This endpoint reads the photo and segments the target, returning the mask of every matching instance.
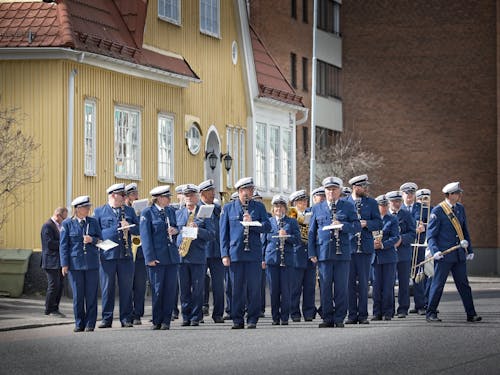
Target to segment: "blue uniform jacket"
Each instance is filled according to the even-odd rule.
[[[69,270],[93,270],[99,268],[99,249],[95,246],[98,241],[102,239],[101,230],[96,219],[89,217],[85,217],[86,224],[83,228],[77,218],[68,218],[62,222],[63,227],[61,232],[60,243],[60,262],[62,267],[69,266]],[[83,246],[83,234],[87,234],[92,237],[92,242]]]
[[[431,212],[430,218],[427,230],[427,236],[428,246],[433,255],[438,251],[443,251],[461,242],[456,231],[451,222],[444,212],[440,205],[436,205]],[[457,202],[455,210],[455,214],[462,228],[464,239],[469,242],[468,253],[473,253],[468,230],[464,206]],[[443,260],[446,262],[464,262],[466,259],[465,249],[461,248],[446,255],[445,255]]]
[[[214,236],[213,240],[206,243],[206,258],[221,258],[220,251],[220,236],[219,223],[221,211],[221,206],[215,203],[213,212],[211,217],[209,220],[205,220],[206,226],[211,228],[214,232]]]
[[[399,223],[400,235],[402,240],[401,244],[397,247],[398,258],[398,262],[411,261],[413,248],[411,245],[415,241],[416,233],[416,223],[414,218],[411,213],[404,209],[400,209],[396,215]]]
[[[266,234],[266,244],[263,248],[263,258],[267,265],[280,265],[281,261],[280,242],[279,238],[273,237],[278,235],[279,229],[277,222],[276,217],[273,217],[269,219],[271,226],[271,232]],[[301,242],[299,226],[296,219],[285,216],[283,219],[283,229],[291,236],[285,239],[284,248],[284,262],[286,266],[293,266],[294,247]]]
[[[59,251],[60,237],[60,233],[56,224],[55,224],[50,217],[43,225],[41,229],[41,240],[42,248],[41,267],[44,269],[60,269],[60,255]]]
[[[361,229],[361,244],[360,248],[363,253],[371,254],[374,252],[372,231],[377,231],[382,229],[383,223],[378,208],[378,204],[373,198],[367,197],[361,197],[361,205],[360,212],[361,220],[367,220],[367,226]],[[358,237],[356,233],[350,235],[351,243],[351,253],[356,253],[358,246]],[[351,194],[345,199],[355,205],[355,201]]]
[[[400,234],[398,221],[395,216],[388,213],[383,218],[383,234],[382,241],[383,249],[377,249],[375,252],[375,257],[373,263],[376,264],[397,263],[398,258],[395,247],[396,242],[399,240]]]
[[[308,252],[308,243],[302,240],[298,244],[294,246],[293,267],[305,269],[309,266],[312,267],[316,267],[313,263],[309,261]],[[311,208],[306,208],[305,213],[311,212]],[[299,229],[303,228],[299,223]]]
[[[121,259],[125,258],[124,243],[123,232],[117,230],[120,226],[120,219],[108,203],[104,205],[96,208],[94,212],[94,216],[97,220],[100,226],[104,240],[108,239],[118,244],[118,246],[106,251],[101,251],[101,259],[104,260]],[[129,228],[127,236],[128,240],[127,256],[132,260],[131,245],[132,244],[131,235],[139,235],[139,222],[136,214],[133,208],[129,206],[124,206],[124,216],[126,221],[130,224],[135,224],[134,227]]]
[[[206,250],[207,242],[213,242],[215,235],[213,224],[211,224],[212,219],[202,219],[196,218],[196,217],[200,204],[199,202],[195,211],[195,216],[194,223],[196,223],[198,227],[198,234],[197,238],[191,241],[188,254],[184,257],[180,257],[180,262],[183,263],[202,264],[206,264]],[[186,225],[189,215],[189,210],[185,207],[176,211],[177,224],[180,229],[180,233],[177,237],[177,246],[179,247],[182,241],[182,227]]]
[[[332,221],[330,209],[326,200],[312,207],[312,216],[310,222],[308,248],[308,258],[317,257],[319,261],[332,260],[350,260],[351,247],[349,238],[349,234],[358,232],[361,228],[354,205],[350,201],[338,199],[337,204],[337,219],[343,224],[343,228],[339,232],[340,239],[339,244],[342,254],[336,255],[336,240],[333,236],[333,231],[321,229],[325,226],[330,225]]]
[[[261,233],[267,233],[271,230],[271,226],[268,215],[264,205],[261,202],[250,200],[248,204],[248,211],[251,217],[252,221],[259,221],[263,226],[257,226],[249,227],[249,242],[250,251],[244,251],[244,228],[241,222],[243,219],[243,208],[239,199],[228,203],[222,209],[220,220],[221,257],[225,257],[229,255],[231,262],[262,262],[262,244],[260,236]]]
[[[158,260],[160,265],[179,264],[179,257],[175,236],[170,240],[167,230],[167,224],[166,217],[168,217],[171,226],[177,229],[175,210],[170,207],[165,207],[165,219],[162,219],[160,212],[155,204],[142,210],[140,221],[140,232],[143,251],[144,259],[146,265],[153,260]]]

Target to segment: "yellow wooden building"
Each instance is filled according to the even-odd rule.
[[[42,162],[41,182],[26,186],[22,192],[24,202],[16,207],[0,234],[0,248],[40,248],[40,225],[51,215],[55,207],[68,205],[73,197],[89,194],[95,207],[107,202],[106,187],[117,182],[138,182],[141,197],[146,197],[151,188],[160,184],[169,184],[172,188],[182,183],[198,183],[207,178],[214,178],[218,191],[227,190],[228,180],[234,180],[245,175],[247,161],[244,157],[247,142],[246,131],[250,105],[247,95],[243,59],[239,57],[240,36],[237,1],[201,0],[164,1],[130,0],[62,0],[49,4],[41,2],[0,3],[0,108],[19,108],[24,118],[24,129],[42,146],[35,157]],[[228,152],[234,161],[228,174],[222,160]],[[209,165],[210,158],[217,162],[213,169]]]

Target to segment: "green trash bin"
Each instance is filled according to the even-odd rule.
[[[11,297],[18,297],[22,294],[24,285],[24,279],[28,268],[29,260],[32,250],[22,249],[12,250],[0,250],[0,295],[7,295]]]

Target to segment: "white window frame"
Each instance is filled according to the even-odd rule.
[[[293,140],[293,133],[292,135],[293,128],[291,127],[282,126],[281,129],[280,145],[281,179],[280,184],[283,192],[291,192],[293,184],[293,146],[292,148]],[[288,131],[288,142],[285,142],[285,135]],[[291,164],[290,165],[290,173],[288,173],[287,163]],[[285,158],[285,155],[288,155],[288,158]]]
[[[218,38],[220,38],[220,0],[200,0],[199,5],[200,13],[199,11],[200,28],[200,32],[204,34]],[[208,24],[209,21],[212,25],[214,22],[213,16],[215,15],[213,13],[210,18],[205,17],[208,9],[215,12],[216,21],[217,23],[215,31],[213,27],[207,27],[203,25],[203,20],[206,19]]]
[[[96,176],[96,158],[97,154],[96,145],[96,100],[86,99],[84,101],[84,127],[83,131],[84,153],[84,175],[89,176]],[[91,113],[87,114],[87,108],[91,108]],[[89,142],[91,144],[90,151],[88,146]]]
[[[258,155],[258,146],[264,144],[264,152],[262,156],[263,160],[262,167],[263,169],[258,171],[261,176],[257,177],[257,170],[260,166],[256,159],[255,161],[256,171],[255,170],[256,176],[256,185],[259,190],[264,191],[268,191],[268,174],[267,170],[268,165],[267,161],[268,157],[267,149],[268,151],[268,145],[267,124],[263,122],[256,122],[256,131],[255,133],[257,137],[258,132],[258,128],[262,127],[263,131],[264,140],[257,141],[256,150],[256,158]],[[260,183],[260,177],[263,179],[263,183]]]
[[[163,182],[174,182],[174,162],[175,136],[174,132],[175,128],[175,118],[172,114],[160,113],[158,115],[158,134],[157,132],[158,140],[158,181]],[[168,139],[168,127],[170,127],[170,139]],[[162,135],[166,138],[164,143],[162,143]],[[169,161],[169,150],[171,156]],[[165,126],[164,131],[161,127]]]
[[[176,25],[181,25],[181,18],[182,20],[181,13],[181,0],[158,0],[158,17],[163,20]],[[174,6],[178,7],[177,8],[178,14],[177,13],[178,18],[177,19],[166,13],[167,7],[170,7],[170,15]],[[163,13],[162,15],[162,11],[163,9]]]
[[[141,113],[140,109],[126,106],[116,105],[114,109],[114,167],[115,177],[120,178],[137,180],[141,178]],[[137,138],[135,141],[126,139],[125,142],[119,142],[119,138],[121,134],[119,131],[117,121],[117,113],[120,112],[127,115],[127,117],[137,115]],[[131,153],[124,156],[124,160],[121,164],[125,164],[124,170],[120,171],[118,167],[118,156],[120,152],[120,148],[124,148],[121,145],[125,145],[129,148],[135,149],[135,156]],[[125,138],[131,137],[130,131],[125,134]],[[135,163],[135,170],[132,169]],[[129,130],[133,132],[133,128]]]
[[[281,188],[281,130],[279,125],[275,124],[267,124],[268,130],[268,143],[267,147],[269,158],[268,163],[269,167],[268,174],[268,187],[270,191],[275,192],[280,192]],[[272,150],[271,139],[272,129],[277,130],[278,142],[276,150]],[[277,175],[277,181],[275,186],[273,179],[276,179]],[[276,154],[271,151],[275,151],[278,153]]]

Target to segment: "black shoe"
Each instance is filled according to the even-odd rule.
[[[94,331],[94,327],[86,327],[85,330],[85,332],[93,332]]]
[[[300,317],[299,317],[292,318],[292,321],[295,322],[300,322],[301,320],[301,318]]]
[[[132,323],[134,325],[142,325],[142,323],[140,319],[134,319]]]
[[[256,329],[256,323],[248,323],[247,325],[247,329]]]
[[[414,308],[409,310],[409,314],[417,314],[418,312],[418,310]]]
[[[326,322],[325,321],[321,322],[318,326],[318,328],[332,328],[334,327],[334,323]]]
[[[397,316],[399,318],[406,318],[407,315],[404,313],[398,313]]]
[[[208,316],[209,314],[209,308],[208,306],[204,306],[202,309],[202,312],[204,316]]]
[[[133,327],[133,324],[130,322],[122,322],[121,327],[124,328],[129,328]]]
[[[170,326],[165,323],[162,323],[160,326],[160,330],[169,330]]]
[[[259,318],[264,318],[265,317],[265,313],[263,312],[262,311],[259,315]]]
[[[369,324],[369,321],[366,319],[362,319],[357,322],[361,325],[364,324]]]
[[[467,322],[480,322],[482,319],[483,318],[477,315],[474,316],[468,316],[467,318]]]
[[[232,324],[234,325],[230,328],[233,329],[244,329],[244,324]]]
[[[182,326],[190,326],[191,324],[191,322],[189,321],[183,321],[181,325]]]
[[[389,321],[393,318],[392,317],[388,316],[384,316],[383,319],[385,321]]]
[[[154,325],[150,328],[153,330],[159,330],[161,329],[161,325],[159,324],[155,324],[157,325]]]
[[[345,324],[350,325],[354,325],[358,323],[358,321],[357,320],[353,320],[349,319],[345,321]]]
[[[224,319],[221,317],[213,317],[214,323],[224,323]]]
[[[98,328],[111,328],[112,326],[112,324],[105,321],[101,321],[99,325],[98,324]]]
[[[84,328],[80,327],[75,327],[73,330],[73,332],[83,332],[84,330]]]
[[[290,323],[287,321],[281,321],[281,325],[287,325]]]
[[[276,325],[280,325],[280,322],[278,321],[272,321],[272,325],[275,326]]]
[[[223,317],[224,322],[226,320],[231,320],[231,319],[230,315],[226,313]]]
[[[382,320],[382,316],[380,315],[375,315],[370,319],[373,321],[380,321]]]
[[[340,328],[344,328],[344,323],[340,322],[338,323],[334,323],[335,327]]]
[[[189,325],[194,326],[199,326],[199,322],[197,321],[192,321],[190,322],[191,324]]]
[[[310,317],[306,317],[305,319],[304,317],[304,321],[309,322],[313,321],[314,318]]]
[[[441,322],[442,320],[440,319],[435,315],[431,316],[428,316],[426,319],[427,322],[432,323]]]

